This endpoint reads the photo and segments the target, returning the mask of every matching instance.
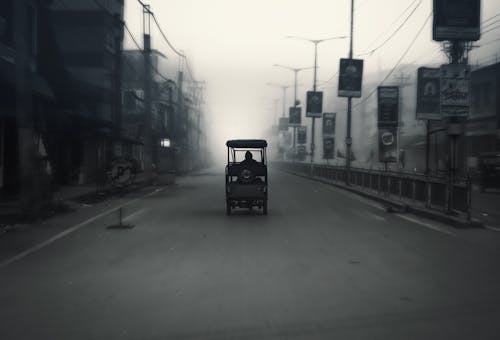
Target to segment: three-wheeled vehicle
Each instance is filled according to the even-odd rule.
[[[227,150],[227,164],[225,169],[226,191],[226,211],[227,215],[231,214],[232,209],[237,207],[251,209],[255,206],[262,210],[264,215],[267,215],[268,209],[268,187],[267,164],[266,148],[267,144],[266,140],[254,139],[246,139],[242,140],[230,140],[226,142]],[[253,159],[255,154],[257,159]]]

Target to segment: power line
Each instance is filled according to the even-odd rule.
[[[418,8],[419,8],[422,3],[423,0],[419,0],[419,2],[415,7],[396,30],[385,40],[375,48],[368,52],[358,54],[358,58],[360,56],[371,55],[376,51],[382,47],[396,35],[402,28],[413,15]]]
[[[489,18],[484,20],[482,23],[485,23],[499,16],[500,16],[500,13],[497,13],[499,14],[493,15],[493,16]]]
[[[143,56],[145,59],[145,53],[131,32],[126,24],[124,24],[124,27],[126,31],[140,52]],[[151,62],[148,62],[149,65],[155,72],[157,74],[163,79],[166,81],[170,81],[170,79],[169,79],[162,74]]]
[[[381,82],[380,82],[378,86],[376,87],[360,102],[355,105],[354,104],[354,108],[364,103],[376,92],[378,87],[379,86],[383,84],[392,74],[396,69],[404,58],[414,44],[415,42],[422,32],[432,15],[432,12],[431,12],[415,36],[397,62],[394,66]]]
[[[500,28],[500,25],[496,26],[492,28],[482,32],[482,34],[485,34],[495,30],[499,28]]]
[[[150,11],[151,16],[152,16],[155,23],[158,28],[160,33],[168,45],[172,50],[175,53],[179,56],[185,58],[187,57],[182,53],[177,50],[170,42],[163,30],[159,24],[154,13]],[[138,0],[138,1],[142,3],[140,0]]]
[[[406,7],[402,13],[398,16],[396,20],[395,20],[381,33],[367,46],[369,47],[373,46],[379,39],[393,27],[396,23],[400,21],[400,20],[404,15],[418,0],[413,0],[408,7]]]

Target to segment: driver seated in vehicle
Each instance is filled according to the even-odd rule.
[[[259,163],[253,159],[253,156],[251,152],[250,151],[246,151],[245,155],[245,159],[240,163],[241,165],[250,166],[256,165]]]
[[[246,151],[245,155],[245,159],[240,163],[240,165],[244,166],[244,171],[243,169],[238,177],[238,182],[241,183],[248,184],[257,182],[261,182],[262,180],[254,175],[252,171],[252,169],[253,171],[255,166],[260,165],[258,164],[260,163],[253,159],[253,155],[250,151]]]

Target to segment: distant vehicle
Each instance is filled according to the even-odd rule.
[[[267,157],[266,152],[267,144],[266,140],[252,139],[246,139],[244,140],[230,140],[226,142],[227,150],[227,164],[225,169],[226,191],[226,212],[229,216],[234,208],[246,208],[251,209],[255,206],[262,210],[265,216],[268,212],[268,187],[267,164]],[[257,154],[259,159],[254,161],[253,154]]]

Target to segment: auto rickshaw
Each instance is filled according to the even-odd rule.
[[[240,140],[230,140],[226,142],[227,150],[227,164],[225,169],[226,191],[226,214],[229,216],[234,208],[247,208],[251,210],[253,206],[260,208],[265,216],[268,212],[268,190],[267,159],[266,152],[267,144],[266,140],[256,139],[244,139]],[[253,155],[257,155],[257,160],[253,159]]]

